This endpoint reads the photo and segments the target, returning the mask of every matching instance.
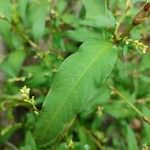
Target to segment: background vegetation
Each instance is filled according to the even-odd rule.
[[[0,0],[0,150],[29,150],[50,149],[63,150],[67,149],[88,150],[102,149],[111,150],[136,150],[141,149],[146,150],[150,150],[150,123],[149,119],[150,113],[150,55],[149,51],[150,37],[150,28],[148,19],[150,12],[150,5],[148,1],[140,0],[47,0]],[[78,115],[70,129],[62,134],[55,143],[42,149],[35,141],[35,129],[41,107],[46,96],[51,86],[52,81],[58,71],[59,67],[66,58],[77,51],[79,46],[89,39],[104,39],[107,41],[112,41],[117,48],[118,54],[118,59],[111,74],[103,86],[100,90],[100,95]],[[43,131],[37,131],[40,136]],[[54,109],[58,107],[59,104],[53,107]],[[44,129],[47,124],[43,124]]]

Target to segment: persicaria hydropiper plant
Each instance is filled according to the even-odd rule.
[[[94,150],[99,149],[123,149],[136,150],[141,149],[145,150],[150,148],[149,134],[150,132],[150,114],[149,83],[150,81],[148,69],[150,69],[149,38],[150,40],[149,29],[150,2],[138,0],[80,0],[76,1],[70,0],[6,0],[0,0],[0,38],[0,43],[4,48],[4,52],[0,60],[0,80],[2,87],[0,101],[0,114],[2,123],[0,135],[1,150],[9,148],[25,150],[30,149],[36,150],[43,149],[54,149],[58,150],[69,149],[90,149]],[[6,114],[6,119],[3,119]],[[17,143],[15,137],[18,139]]]

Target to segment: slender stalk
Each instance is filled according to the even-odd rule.
[[[85,132],[86,132],[91,139],[96,145],[98,148],[98,149],[102,150],[103,148],[103,147],[99,141],[94,137],[91,131],[84,127]]]
[[[123,22],[124,19],[127,14],[127,13],[130,8],[131,3],[130,5],[131,1],[129,0],[127,0],[126,3],[125,10],[123,14],[120,18],[116,26],[115,32],[115,36],[118,38],[119,35],[118,35],[120,27]]]
[[[20,37],[27,43],[35,50],[37,51],[35,52],[41,52],[41,48],[33,41],[32,41],[26,33],[14,22],[12,21],[14,20],[10,21],[2,14],[0,14],[0,19],[1,19],[5,20],[8,24],[9,23],[13,30],[18,34],[19,34]],[[50,54],[57,56],[58,56],[58,52],[56,52],[51,49],[48,50],[50,50]],[[44,51],[46,51],[45,49]]]
[[[23,100],[22,96],[18,94],[19,95],[4,95],[3,93],[3,96],[2,94],[0,98],[5,100],[6,103],[7,100],[11,100],[9,99],[13,100],[13,101],[8,101],[8,102],[11,106],[15,107],[19,105],[20,105],[31,108],[36,115],[40,114],[39,113],[38,110],[35,105],[35,104],[33,103],[29,100]],[[14,100],[15,100],[15,102],[13,105]]]
[[[129,101],[128,100],[125,96],[116,89],[114,87],[110,87],[111,90],[119,96],[132,108],[143,120],[149,124],[150,124],[150,119],[147,117],[138,109]]]
[[[22,99],[21,95],[17,94],[19,95],[9,95],[1,94],[0,98],[2,99],[6,99],[4,100],[9,99],[15,100],[13,99],[20,100]]]
[[[15,145],[10,142],[6,141],[5,144],[6,145],[13,150],[19,150]]]
[[[127,0],[126,7],[124,15],[120,18],[119,24],[116,26],[115,35],[116,39],[118,40],[119,38],[123,38],[127,36],[128,36],[128,35],[133,28],[138,25],[144,22],[150,15],[150,3],[148,2],[146,2],[134,18],[131,24],[127,26],[123,32],[124,33],[119,33],[119,31],[121,27],[123,20],[126,15],[127,11],[128,11],[129,7],[130,0]]]
[[[0,15],[0,19],[2,19],[8,22],[15,31],[27,42],[29,43],[29,45],[35,49],[40,50],[40,49],[36,43],[35,43],[31,40],[30,39],[27,35],[24,35],[26,34],[22,31],[21,30],[14,22],[9,21],[6,17],[1,14]]]

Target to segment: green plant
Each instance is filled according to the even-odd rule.
[[[150,145],[149,139],[150,133],[150,116],[149,79],[149,40],[148,26],[150,13],[150,1],[132,0],[125,1],[121,0],[81,0],[77,1],[69,0],[50,1],[46,0],[10,0],[0,0],[0,33],[7,47],[8,51],[7,55],[3,55],[0,62],[1,69],[5,76],[4,83],[2,87],[0,100],[0,112],[2,116],[2,122],[0,142],[4,149],[9,147],[16,150],[18,146],[20,150],[33,149],[56,149],[60,150],[67,149],[127,149],[132,150],[141,149],[149,149]],[[14,135],[20,138],[15,144]],[[4,115],[7,119],[3,119]]]

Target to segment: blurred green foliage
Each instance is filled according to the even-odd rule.
[[[119,32],[123,32],[125,27],[131,23],[134,17],[141,9],[141,7],[148,1],[140,0],[83,0],[0,0],[0,149],[9,150],[15,149],[28,150],[38,150],[43,149],[34,141],[34,131],[38,116],[34,107],[40,111],[44,99],[50,88],[52,79],[57,72],[59,67],[66,58],[78,50],[80,44],[89,39],[104,39],[112,41],[116,30],[120,23],[122,26]],[[122,40],[118,45],[118,49],[119,57],[110,77],[100,91],[100,95],[79,115],[70,130],[64,134],[62,139],[58,140],[53,146],[44,148],[47,149],[66,150],[66,149],[89,150],[101,149],[112,150],[136,150],[141,149],[146,150],[150,150],[150,125],[146,122],[123,100],[122,95],[133,105],[140,110],[144,116],[150,117],[150,55],[149,51],[150,37],[150,32],[149,19],[144,22],[134,27],[131,31],[128,38],[133,40],[128,43],[126,38]],[[29,97],[27,100],[22,97],[20,90],[25,86],[30,88]],[[138,44],[138,41],[149,47],[144,55]],[[115,90],[109,88],[111,85]]]

